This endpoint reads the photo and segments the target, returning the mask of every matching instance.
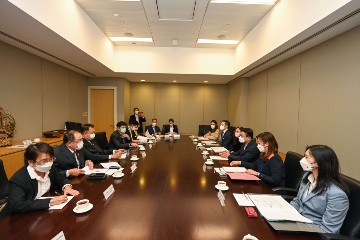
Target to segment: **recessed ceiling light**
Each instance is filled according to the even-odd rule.
[[[146,81],[143,79],[139,81],[144,82]]]
[[[174,83],[178,81],[177,80],[173,80]]]
[[[276,3],[276,0],[211,0],[211,3],[225,3],[242,4],[268,4],[272,5]]]
[[[239,41],[237,40],[220,40],[204,39],[198,39],[197,43],[208,44],[234,44],[234,45],[239,43]]]
[[[125,37],[110,37],[111,41],[116,42],[153,42],[153,39],[151,38],[141,38]]]
[[[205,80],[204,83],[208,83],[209,82]]]
[[[119,17],[119,14],[118,13],[114,13],[113,16],[117,18]]]

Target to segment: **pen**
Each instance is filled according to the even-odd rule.
[[[242,191],[243,194],[246,199],[249,200],[246,194]]]
[[[55,191],[55,194],[59,196],[64,195],[59,193],[60,192]]]

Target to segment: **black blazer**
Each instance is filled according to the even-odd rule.
[[[233,144],[233,139],[232,135],[233,133],[228,129],[224,134],[223,136],[221,132],[221,146],[225,148],[230,151],[232,150]]]
[[[53,164],[55,168],[59,171],[59,173],[66,177],[66,171],[73,168],[83,168],[85,165],[85,161],[83,153],[83,149],[74,151],[76,152],[77,158],[79,162],[80,166],[78,166],[75,156],[67,147],[65,144],[61,144],[60,146],[54,149],[56,159]]]
[[[241,166],[248,168],[253,169],[260,173],[260,174],[259,178],[272,187],[284,187],[285,183],[285,172],[282,159],[281,158],[278,154],[279,153],[275,153],[274,156],[269,159],[264,163],[261,159],[258,159],[254,162],[241,162]]]
[[[125,149],[129,148],[131,144],[129,139],[125,138],[123,138],[121,134],[116,130],[111,134],[110,139],[109,148],[110,150]]]
[[[228,158],[229,160],[229,162],[234,161],[238,161],[253,162],[257,160],[259,158],[260,154],[259,150],[258,150],[256,141],[254,140],[251,140],[245,148],[245,144],[242,144],[242,145],[238,151],[234,152],[231,153]]]
[[[109,155],[112,155],[113,151],[109,150],[105,150],[99,147],[99,145],[95,142],[97,141],[91,140],[89,141],[85,139],[83,139],[84,146],[83,148],[84,158],[87,160],[91,160],[94,162],[99,162],[103,160],[107,160],[109,159]]]
[[[31,179],[29,174],[27,170],[27,166],[24,166],[16,172],[9,182],[9,207],[11,212],[26,212],[45,209],[49,209],[50,199],[38,199],[34,200],[38,192],[38,183],[36,179]],[[69,184],[69,181],[64,176],[57,172],[56,168],[52,167],[50,171],[49,176],[51,183],[50,189],[56,188],[61,189],[65,184]]]
[[[170,125],[166,125],[164,126],[164,130],[163,134],[166,134],[170,132]],[[173,127],[173,131],[178,134],[179,134],[177,125],[174,124]]]
[[[148,131],[150,135],[154,135],[159,132],[161,132],[160,128],[157,126],[155,126],[155,131],[156,131],[154,134],[153,126],[151,125],[147,126],[146,128]]]
[[[139,117],[139,133],[142,134],[143,132],[143,128],[142,123],[145,122],[146,122],[146,118],[144,117]],[[129,124],[132,122],[136,121],[136,119],[135,115],[131,115],[129,119]]]

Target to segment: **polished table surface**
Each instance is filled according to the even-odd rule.
[[[20,214],[15,214],[0,221],[0,239],[50,239],[63,230],[66,239],[203,239],[240,239],[247,234],[251,234],[262,240],[281,239],[321,239],[317,234],[288,234],[275,232],[261,217],[254,219],[248,218],[243,207],[239,207],[233,195],[242,191],[250,193],[271,193],[270,189],[260,181],[233,181],[228,178],[222,178],[213,170],[213,166],[204,166],[204,158],[188,136],[181,136],[181,139],[171,141],[163,139],[150,147],[146,146],[146,157],[141,156],[141,152],[133,149],[129,155],[136,154],[141,158],[136,163],[138,167],[134,173],[130,174],[130,167],[133,162],[127,158],[118,162],[124,169],[125,176],[117,180],[111,177],[98,181],[91,181],[82,176],[71,180],[74,188],[80,191],[80,195],[71,200],[62,210],[42,211]],[[86,197],[95,206],[88,213],[77,214],[72,211],[78,200]],[[219,180],[225,180],[230,188],[228,192],[224,192],[226,206],[222,207],[217,197],[217,191],[214,187]],[[105,200],[102,192],[113,183],[116,192]],[[227,161],[215,161],[215,167],[226,165]]]

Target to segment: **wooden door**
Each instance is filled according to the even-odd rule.
[[[108,139],[114,130],[114,89],[91,89],[90,95],[91,99],[91,105],[90,107],[91,111],[90,122],[94,124],[96,132],[105,131]]]

